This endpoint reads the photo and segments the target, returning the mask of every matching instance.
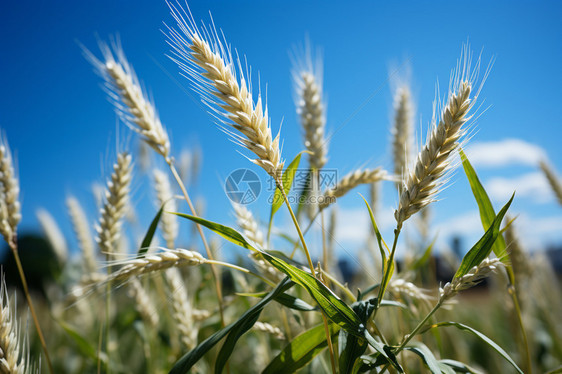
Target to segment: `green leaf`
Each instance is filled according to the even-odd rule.
[[[320,324],[295,337],[268,365],[265,369],[262,374],[276,374],[293,373],[307,364],[317,355],[327,347],[327,342],[324,324]],[[331,336],[335,335],[340,329],[340,327],[332,323],[329,326]]]
[[[319,280],[309,273],[299,269],[285,262],[284,261],[265,252],[261,252],[266,260],[279,270],[286,274],[296,283],[305,288],[312,297],[318,304],[330,320],[355,335],[362,336],[365,327],[352,309],[328,288]]]
[[[371,221],[377,240],[382,260],[382,270],[383,278],[381,282],[378,295],[378,299],[381,301],[385,293],[387,287],[392,276],[394,271],[394,261],[392,257],[388,258],[386,256],[385,249],[383,248],[383,244],[387,251],[389,251],[388,247],[382,238],[382,236],[375,221],[374,215],[366,199],[362,196],[363,199],[368,209]]]
[[[421,357],[424,363],[431,373],[436,374],[442,374],[442,371],[437,360],[429,348],[424,344],[420,342],[412,342],[403,349],[409,350]]]
[[[416,270],[420,268],[426,264],[429,259],[431,255],[432,250],[437,239],[437,235],[423,253],[424,254],[415,261],[411,267],[411,270]]]
[[[383,247],[383,243],[387,250],[388,250],[388,248],[384,242],[384,241],[376,223],[374,215],[372,210],[369,204],[365,198],[361,195],[367,207],[370,217],[373,228],[374,229],[379,248],[380,251],[383,264],[386,263],[386,255],[385,251]]]
[[[241,335],[253,326],[253,325],[266,305],[273,300],[279,294],[290,288],[294,284],[287,277],[279,283],[275,289],[271,291],[268,295],[255,305],[249,309],[235,322],[216,332],[178,360],[170,371],[169,374],[184,374],[188,373],[192,366],[198,361],[224,337],[229,335],[227,340],[220,351],[215,364],[215,371],[220,373],[232,351],[236,342]]]
[[[165,202],[161,207],[152,221],[142,242],[139,250],[137,256],[139,258],[143,257],[148,250],[151,244],[154,235],[161,217],[164,209]]]
[[[388,300],[382,300],[380,306],[383,307],[391,307],[389,306],[398,307],[404,309],[408,309],[408,307],[404,304],[396,301]]]
[[[243,235],[234,229],[217,223],[206,220],[202,218],[182,213],[172,212],[174,214],[180,217],[188,219],[210,229],[211,230],[229,241],[244,248],[252,250],[257,252],[257,249],[253,247]]]
[[[339,356],[338,360],[339,370],[340,373],[346,373],[351,372],[357,358],[364,354],[368,345],[366,340],[349,334],[346,330],[341,330],[339,334],[338,341]],[[376,298],[372,298],[370,299],[356,302],[351,305],[351,307],[358,316],[363,324],[366,325],[376,307]]]
[[[448,321],[435,324],[429,327],[430,328],[453,326],[461,330],[467,331],[471,333],[480,339],[492,348],[497,352],[517,370],[517,372],[523,374],[523,372],[505,351],[498,345],[484,334],[466,325],[460,323]]]
[[[454,369],[447,365],[439,361],[438,360],[438,364],[442,374],[456,374],[456,372]]]
[[[314,307],[307,303],[303,300],[288,294],[284,293],[275,297],[275,301],[285,306],[295,310],[304,311],[311,311],[318,310],[318,308]],[[241,296],[263,298],[269,293],[265,292],[260,292],[258,293],[237,293],[237,295]]]
[[[504,216],[512,202],[514,197],[514,193],[511,198],[494,219],[491,225],[482,237],[469,251],[464,257],[459,268],[453,277],[456,278],[461,277],[469,272],[471,268],[478,265],[489,255],[492,250],[492,247],[496,239],[499,235],[499,228]]]
[[[453,369],[454,372],[457,372],[469,374],[481,374],[481,372],[475,369],[464,363],[454,360],[448,359],[444,359],[439,361],[440,364],[445,365]]]
[[[90,358],[95,363],[97,363],[98,359],[102,362],[103,366],[107,364],[107,357],[104,352],[99,352],[99,358],[98,356],[98,351],[97,347],[93,346],[90,342],[77,332],[75,328],[65,322],[61,320],[57,320],[58,323],[73,340],[74,340],[76,348],[84,355]]]
[[[298,168],[303,151],[294,158],[292,162],[288,165],[283,174],[282,179],[283,188],[286,194],[288,195],[291,189],[294,177]],[[284,200],[283,196],[279,188],[276,188],[274,195],[271,209],[270,220],[271,221],[274,215],[283,204]]]
[[[370,355],[364,355],[357,359],[351,372],[351,374],[363,373],[374,369],[379,366],[386,364],[389,361],[378,353]]]
[[[312,178],[312,169],[308,169],[305,181],[306,181],[300,194],[299,197],[297,208],[295,213],[297,218],[298,219],[299,219],[302,213],[304,208],[306,205],[307,198],[309,197],[311,188]]]
[[[398,370],[398,372],[403,373],[403,369],[398,362],[391,348],[391,347],[385,345],[380,342],[376,341],[370,334],[366,328],[364,331],[364,336],[371,347],[373,347],[380,355],[386,359],[386,362],[390,363],[394,368]]]
[[[459,152],[461,157],[463,168],[470,184],[473,194],[478,205],[481,220],[484,230],[487,230],[492,224],[496,215],[493,206],[489,197],[481,183],[474,169],[470,163],[462,148]],[[493,251],[498,258],[507,260],[506,251],[506,244],[504,238],[500,235],[494,243],[493,248],[492,246]]]

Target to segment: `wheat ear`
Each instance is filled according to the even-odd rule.
[[[452,297],[461,291],[470,288],[474,286],[497,269],[504,266],[503,262],[497,258],[492,259],[486,258],[478,266],[474,266],[468,273],[463,276],[455,278],[450,282],[447,283],[439,290],[440,294],[440,300],[444,301]]]
[[[114,41],[111,47],[105,43],[99,44],[105,61],[100,61],[89,51],[84,49],[85,56],[89,60],[106,83],[106,89],[121,118],[129,127],[140,135],[143,140],[170,163],[170,144],[168,135],[160,120],[152,102],[147,97],[132,67],[128,62],[118,41]]]
[[[229,47],[224,44],[215,33],[210,35],[205,29],[202,33],[197,27],[190,13],[186,12],[179,4],[169,4],[172,15],[176,21],[178,30],[168,27],[168,42],[173,50],[173,59],[187,75],[194,84],[196,89],[201,95],[203,102],[208,105],[216,115],[218,120],[224,125],[223,130],[227,133],[239,144],[254,153],[258,157],[250,161],[260,166],[278,182],[283,166],[279,144],[279,134],[273,139],[270,126],[267,109],[262,103],[261,94],[254,104],[251,85],[244,76],[240,61],[234,61]],[[233,128],[242,134],[228,130],[227,125]]]
[[[277,339],[282,340],[286,339],[284,334],[279,328],[274,326],[269,323],[258,321],[254,324],[253,329],[255,330],[267,333],[275,337]]]
[[[390,281],[388,286],[390,291],[398,294],[402,294],[406,295],[410,298],[426,302],[433,300],[433,298],[428,294],[427,290],[421,289],[411,282],[407,281],[403,279],[397,278]]]
[[[260,248],[264,248],[265,245],[264,240],[264,236],[257,223],[251,211],[244,206],[239,204],[233,203],[232,205],[235,213],[237,225],[239,226],[245,236],[249,239],[256,243]]]
[[[410,91],[407,86],[402,86],[396,91],[395,98],[394,110],[395,108],[394,124],[392,130],[393,139],[392,144],[394,163],[394,174],[398,176],[403,175],[409,164],[410,155],[412,150],[412,106],[411,102]],[[401,183],[397,182],[397,187],[400,192]]]
[[[0,232],[8,244],[12,252],[20,278],[21,283],[32,318],[46,359],[49,372],[53,374],[54,372],[46,344],[29,291],[25,275],[18,252],[17,235],[17,226],[21,219],[21,206],[18,199],[20,190],[19,186],[19,182],[15,174],[12,160],[12,156],[7,142],[0,133]]]
[[[101,214],[99,224],[96,229],[98,234],[96,240],[100,248],[101,252],[109,256],[114,252],[116,244],[120,234],[120,229],[127,205],[128,196],[132,173],[132,157],[125,152],[118,155],[117,160],[113,167],[113,172],[110,179],[107,183],[105,194],[105,201],[101,210]]]
[[[19,183],[14,170],[13,161],[9,146],[4,137],[0,135],[0,222],[0,231],[7,243],[15,243],[16,234],[17,230],[17,226],[21,219],[21,206],[18,199],[20,190]]]
[[[327,162],[327,142],[325,138],[325,128],[326,122],[325,105],[323,101],[322,68],[322,64],[318,58],[316,66],[313,66],[311,53],[308,46],[304,59],[297,63],[293,70],[293,78],[296,94],[296,101],[297,113],[300,117],[301,125],[304,131],[304,141],[306,149],[312,153],[309,156],[310,167],[316,170],[321,170]]]
[[[545,160],[540,162],[540,166],[552,189],[557,199],[559,204],[562,205],[562,181],[553,169]]]
[[[159,324],[159,316],[155,307],[154,303],[141,283],[138,278],[132,278],[129,283],[129,290],[133,297],[135,301],[135,307],[141,316],[144,322],[148,324],[151,328],[157,328]]]
[[[388,177],[387,172],[380,168],[375,169],[360,169],[343,177],[334,188],[329,189],[323,192],[321,196],[318,197],[319,207],[321,211],[335,202],[337,198],[342,197],[354,188],[362,184],[375,183]]]
[[[243,205],[232,203],[234,210],[237,224],[240,228],[245,236],[256,244],[261,248],[265,248],[264,236],[251,211]],[[258,269],[271,280],[277,281],[281,280],[281,274],[265,260],[260,252],[252,252],[249,256],[256,267]]]
[[[446,104],[441,111],[438,123],[433,122],[425,144],[419,153],[415,163],[410,171],[403,178],[398,208],[395,212],[395,217],[399,231],[404,222],[411,216],[435,200],[439,188],[444,182],[440,180],[452,167],[451,157],[459,145],[461,139],[467,130],[465,125],[472,117],[469,113],[474,104],[480,90],[471,98],[473,77],[478,70],[479,62],[473,72],[473,76],[469,77],[471,55],[465,51],[464,57],[459,60],[464,62],[462,66],[458,66],[451,80],[451,86]]]
[[[9,300],[3,274],[2,275],[0,293],[0,372],[7,374],[22,374],[26,373],[26,369],[28,356],[24,344],[19,344],[20,333],[17,321],[14,315],[15,310],[15,305],[11,306]]]
[[[198,328],[196,329],[193,322],[192,307],[190,302],[187,296],[187,292],[185,284],[178,269],[172,268],[165,272],[168,285],[171,295],[172,317],[175,323],[175,327],[179,330],[181,341],[185,348],[190,349],[194,347],[197,341]]]
[[[179,229],[177,216],[166,212],[176,212],[177,210],[177,206],[169,179],[167,174],[157,169],[154,169],[153,173],[158,202],[160,206],[164,205],[165,211],[161,218],[161,225],[163,236],[166,242],[166,247],[173,248]]]
[[[48,240],[51,245],[60,264],[64,264],[66,262],[68,255],[68,249],[67,245],[66,240],[59,227],[55,220],[49,212],[44,209],[37,209],[36,214],[37,218]]]
[[[66,200],[69,215],[72,221],[73,229],[78,240],[78,244],[82,253],[84,261],[84,268],[88,273],[97,271],[97,263],[94,250],[94,245],[89,223],[86,214],[78,200],[73,196],[69,196]]]
[[[207,262],[207,260],[197,252],[187,250],[186,249],[166,249],[161,252],[148,255],[142,258],[115,262],[114,266],[121,266],[121,268],[108,276],[103,283],[118,281],[125,281],[134,276],[138,276],[175,267],[190,266],[196,266]]]

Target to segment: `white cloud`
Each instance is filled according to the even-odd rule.
[[[474,143],[467,148],[467,153],[472,165],[480,167],[501,167],[509,165],[519,165],[536,166],[540,160],[546,158],[546,152],[540,147],[520,139],[506,139],[495,142],[484,142]]]
[[[554,216],[532,216],[527,213],[521,213],[517,218],[514,224],[516,230],[517,236],[522,243],[525,249],[530,251],[543,249],[548,245],[554,243],[559,243],[562,239],[562,215]],[[436,225],[436,229],[438,233],[438,247],[447,246],[453,236],[457,236],[463,239],[464,244],[468,245],[467,249],[479,239],[484,233],[478,210],[468,212],[464,213]],[[512,217],[516,213],[511,213]]]
[[[483,234],[483,230],[480,218],[479,212],[475,210],[476,211],[469,211],[440,223],[436,225],[435,231],[438,233],[440,240],[449,240],[451,236],[470,237],[479,234]]]
[[[337,219],[337,225],[335,237],[338,242],[356,245],[360,245],[364,244],[372,229],[371,223],[367,209],[363,206],[354,208],[338,208]],[[395,225],[394,216],[394,208],[389,206],[383,208],[376,217],[377,225],[382,232],[389,230]]]
[[[493,178],[485,183],[486,189],[492,200],[497,200],[501,201],[508,200],[515,190],[517,198],[527,197],[538,203],[547,203],[553,201],[553,193],[544,175],[540,172],[533,172],[513,178],[503,178],[499,177]]]
[[[519,215],[514,223],[517,236],[522,243],[525,249],[531,251],[533,250],[542,249],[549,244],[558,243],[562,240],[562,216],[536,217],[523,213]]]

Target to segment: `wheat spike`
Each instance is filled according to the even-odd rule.
[[[171,295],[172,317],[175,323],[175,327],[179,330],[182,344],[188,349],[193,348],[197,342],[198,329],[196,329],[193,322],[192,307],[190,302],[187,296],[187,292],[185,284],[178,269],[172,268],[165,271],[165,273]]]
[[[144,322],[148,324],[151,328],[157,328],[159,324],[159,316],[153,301],[141,283],[138,278],[132,278],[129,283],[129,290],[135,300],[135,307],[141,316]]]
[[[242,229],[244,235],[249,239],[256,243],[260,248],[264,248],[265,245],[264,240],[264,236],[257,223],[251,211],[244,206],[239,204],[233,203],[232,205],[235,213],[237,225]]]
[[[325,128],[326,122],[325,105],[323,101],[322,66],[320,59],[316,59],[316,64],[313,64],[313,60],[308,43],[303,57],[295,61],[292,75],[296,94],[296,101],[297,113],[300,118],[301,125],[304,131],[304,141],[306,149],[310,151],[309,160],[311,168],[317,170],[321,170],[327,162],[327,148],[328,144],[325,138]]]
[[[19,200],[19,194],[20,190],[19,183],[14,170],[13,161],[9,146],[5,137],[0,135],[0,224],[0,231],[7,243],[14,243],[16,238],[17,226],[21,219],[21,206]]]
[[[157,169],[156,168],[153,172],[158,202],[160,206],[165,205],[165,211],[161,218],[161,225],[162,231],[167,247],[172,248],[175,246],[174,244],[178,234],[179,228],[177,217],[176,215],[168,213],[166,212],[177,212],[177,206],[169,179],[167,174]]]
[[[125,152],[118,155],[116,164],[113,167],[114,170],[111,176],[111,180],[108,181],[105,193],[105,201],[101,210],[101,214],[99,224],[96,229],[98,234],[96,240],[100,248],[101,252],[109,256],[115,251],[115,247],[120,234],[120,229],[127,205],[128,196],[132,173],[132,159],[130,155]]]
[[[232,203],[236,216],[237,224],[242,230],[244,235],[249,239],[255,243],[261,248],[265,248],[264,236],[253,216],[252,212],[243,205]],[[278,271],[267,262],[259,252],[254,252],[249,255],[257,269],[258,269],[270,279],[277,281],[281,280],[281,273]]]
[[[59,227],[55,220],[49,212],[44,209],[37,209],[36,214],[37,218],[50,244],[53,249],[58,260],[60,264],[64,264],[66,262],[68,255],[68,249],[67,245],[66,240]]]
[[[394,106],[395,110],[394,124],[392,130],[393,139],[392,144],[394,163],[394,174],[398,176],[403,175],[409,164],[410,155],[412,150],[412,107],[409,86],[402,86],[397,91],[395,95],[395,102]],[[401,186],[401,182],[397,182],[397,187],[400,191]]]
[[[279,328],[274,326],[269,323],[258,321],[254,324],[253,329],[255,330],[268,333],[269,334],[280,340],[284,340],[285,339],[285,335],[284,334]]]
[[[405,280],[403,279],[397,278],[391,280],[388,285],[389,291],[399,294],[403,294],[408,296],[413,299],[427,302],[433,300],[426,290],[421,289],[411,282]]]
[[[172,15],[177,23],[178,30],[168,27],[168,41],[173,50],[174,60],[194,84],[196,89],[201,95],[203,102],[208,105],[216,115],[218,120],[224,125],[223,130],[227,133],[239,144],[254,153],[258,157],[250,161],[260,166],[277,181],[280,179],[283,163],[279,146],[279,135],[273,138],[271,132],[267,109],[262,103],[261,94],[254,104],[251,85],[245,78],[240,61],[234,61],[229,47],[224,44],[215,33],[211,34],[205,30],[202,32],[197,28],[191,15],[183,10],[179,4],[174,5],[169,3]],[[241,133],[241,135],[226,128],[230,126]]]
[[[552,189],[556,197],[559,204],[562,205],[562,180],[558,176],[554,170],[545,160],[540,162],[540,166]]]
[[[459,61],[463,61],[463,65],[458,67],[451,81],[451,86],[446,104],[440,114],[438,123],[433,122],[425,144],[419,153],[415,163],[410,171],[403,178],[398,208],[395,212],[395,217],[399,230],[408,218],[435,200],[435,196],[443,183],[440,179],[452,168],[451,156],[458,147],[462,137],[467,131],[464,125],[473,117],[469,113],[478,95],[479,89],[471,99],[473,77],[467,77],[470,66],[471,55],[465,52],[463,60],[462,55]],[[473,74],[477,73],[478,65]]]
[[[118,281],[125,281],[132,277],[176,267],[189,266],[196,266],[205,263],[206,259],[197,252],[178,248],[176,249],[166,249],[160,252],[144,256],[146,257],[122,261],[118,261],[113,265],[122,267],[108,276],[104,281],[98,283],[104,283]]]
[[[106,89],[121,118],[129,127],[140,135],[143,140],[170,163],[170,143],[168,135],[160,120],[152,102],[147,97],[132,67],[129,63],[118,41],[114,41],[111,47],[105,43],[99,44],[104,58],[103,62],[98,59],[89,51],[84,49],[85,56],[89,60],[106,83]]]
[[[497,258],[492,259],[486,258],[478,266],[474,266],[468,273],[463,276],[455,278],[450,282],[446,283],[439,291],[441,300],[444,301],[452,297],[462,290],[465,290],[474,286],[497,269],[505,265]]]
[[[87,272],[95,272],[97,268],[97,263],[95,255],[93,240],[87,217],[79,201],[73,196],[69,196],[66,200],[69,215],[71,219],[74,231],[78,240],[78,243],[84,259],[84,267]]]
[[[23,374],[27,372],[26,367],[27,366],[28,354],[24,344],[20,344],[19,340],[20,336],[19,326],[14,314],[15,310],[15,306],[12,307],[9,302],[7,290],[3,274],[1,275],[0,298],[0,372],[7,374]]]
[[[356,187],[362,184],[375,183],[388,177],[387,172],[380,168],[375,169],[360,169],[343,177],[334,188],[329,189],[323,192],[318,198],[319,207],[321,211],[334,203],[336,199],[343,196]]]

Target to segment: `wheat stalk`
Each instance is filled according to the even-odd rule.
[[[338,182],[336,186],[323,192],[318,198],[319,208],[321,211],[336,201],[336,199],[343,196],[356,187],[362,184],[374,183],[381,180],[388,178],[387,172],[380,168],[375,169],[360,169],[345,176]]]
[[[392,130],[393,139],[392,142],[392,146],[394,162],[394,174],[398,176],[403,175],[409,164],[410,155],[412,150],[412,107],[409,88],[406,86],[402,86],[397,91],[395,95],[395,102],[394,106],[395,110],[394,124]],[[401,183],[397,182],[397,187],[400,192]]]
[[[209,35],[206,31],[202,32],[197,28],[191,14],[185,12],[179,4],[174,5],[169,3],[172,15],[177,23],[178,30],[168,27],[168,42],[173,50],[173,59],[187,75],[194,84],[196,89],[201,95],[203,102],[208,105],[216,115],[218,120],[224,125],[223,130],[232,137],[234,141],[254,153],[258,157],[250,160],[261,167],[277,181],[279,181],[283,165],[279,144],[279,135],[273,138],[271,132],[267,109],[262,103],[261,94],[254,104],[251,84],[246,79],[242,70],[240,61],[234,62],[230,48],[223,43],[216,34]],[[228,130],[227,126],[230,126],[242,134]]]
[[[107,257],[114,252],[116,244],[120,234],[121,222],[124,216],[127,203],[132,171],[132,159],[130,155],[125,152],[118,155],[116,164],[113,167],[114,170],[111,176],[111,180],[108,181],[105,193],[105,201],[101,210],[101,214],[99,224],[96,228],[98,235],[96,239],[102,253],[105,253]]]
[[[461,139],[467,130],[463,126],[473,117],[468,113],[473,106],[480,90],[471,99],[473,77],[467,77],[470,66],[471,55],[465,52],[464,56],[462,68],[459,65],[451,80],[451,86],[446,104],[441,112],[438,123],[433,122],[430,132],[427,137],[426,143],[418,155],[415,163],[412,168],[403,178],[398,209],[394,212],[399,231],[404,221],[434,200],[440,186],[445,182],[439,181],[452,167],[451,156],[458,147]],[[478,64],[473,74],[477,72]]]
[[[17,321],[14,315],[15,310],[15,306],[10,306],[6,285],[2,274],[0,293],[0,372],[7,374],[22,374],[26,373],[26,369],[28,356],[24,344],[20,344],[19,339],[20,333]]]
[[[90,51],[83,49],[86,57],[92,64],[101,77],[105,80],[107,91],[121,118],[129,127],[140,135],[143,140],[170,163],[170,144],[168,135],[160,120],[152,102],[147,97],[132,67],[128,62],[118,41],[114,41],[111,47],[105,43],[99,44],[104,58],[103,62],[96,58]]]
[[[561,180],[553,169],[545,160],[540,161],[540,166],[552,189],[558,201],[558,203],[562,205],[562,182]]]
[[[20,190],[19,183],[14,170],[13,161],[9,146],[6,139],[0,135],[0,202],[0,231],[7,243],[14,243],[16,238],[17,226],[21,219],[21,206],[18,199]]]
[[[190,266],[196,266],[207,262],[207,260],[197,252],[178,248],[176,249],[167,249],[158,253],[150,254],[145,257],[122,261],[117,261],[112,265],[121,266],[120,269],[110,274],[102,283],[118,281],[125,281],[134,276],[138,276],[175,267]]]
[[[154,169],[153,173],[157,195],[159,205],[164,206],[167,212],[177,212],[177,205],[168,176],[163,172],[157,169]],[[175,214],[164,213],[161,217],[161,226],[163,235],[166,242],[166,247],[173,248],[179,229],[177,218]]]
[[[69,196],[66,200],[69,215],[71,219],[74,231],[78,240],[78,243],[84,259],[84,267],[87,272],[95,272],[97,268],[97,263],[94,250],[93,240],[90,229],[90,225],[83,209],[78,200],[73,196]]]

